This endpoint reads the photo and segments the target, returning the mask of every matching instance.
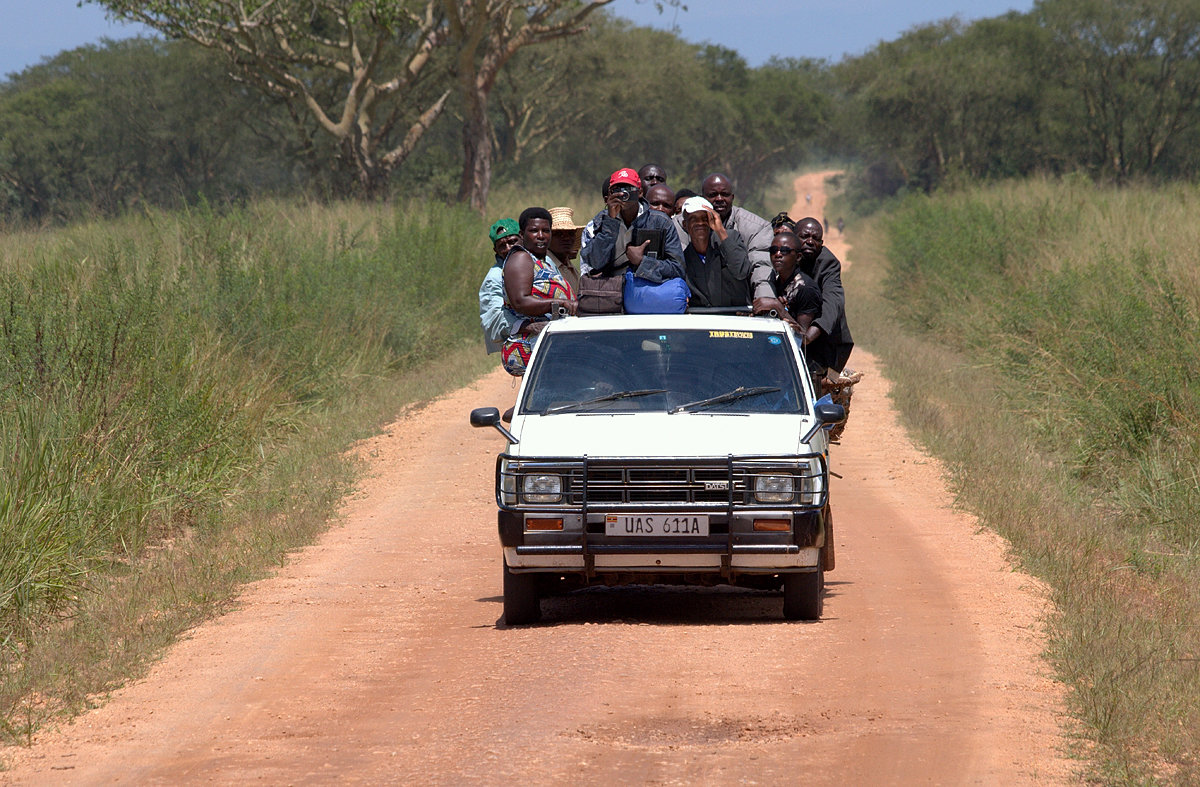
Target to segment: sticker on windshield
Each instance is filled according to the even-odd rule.
[[[754,335],[753,332],[735,331],[710,330],[709,334],[710,338],[724,338],[747,339],[752,339]]]
[[[782,341],[780,337],[772,335],[772,336],[768,337],[768,343],[772,345],[779,345]]]

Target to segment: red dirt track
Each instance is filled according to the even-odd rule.
[[[828,575],[824,619],[816,624],[781,621],[781,595],[734,590],[593,590],[545,601],[542,625],[509,630],[501,625],[501,561],[492,491],[494,457],[504,442],[494,430],[471,429],[466,417],[473,406],[511,406],[515,386],[502,370],[399,420],[360,448],[373,469],[330,532],[272,577],[246,588],[238,609],[191,632],[144,680],[115,693],[109,702],[23,750],[5,750],[0,784],[324,783],[546,784],[565,783],[1061,784],[1076,781],[1064,754],[1062,691],[1040,658],[1045,595],[1034,580],[1010,568],[1002,541],[952,506],[938,465],[913,446],[897,422],[874,357],[857,347],[850,366],[865,371],[845,437],[832,453],[837,569]],[[795,216],[823,216],[825,172],[798,179]],[[835,228],[825,242],[847,263],[853,257]]]

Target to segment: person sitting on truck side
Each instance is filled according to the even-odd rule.
[[[514,320],[511,312],[504,309],[504,290],[503,269],[504,261],[510,251],[519,241],[519,229],[517,221],[511,218],[502,218],[492,225],[489,232],[494,254],[494,262],[486,273],[478,292],[480,317],[486,349],[489,354],[499,352],[505,339],[510,335]]]
[[[670,219],[658,211],[651,210],[647,202],[640,197],[641,180],[635,171],[623,167],[611,175],[605,209],[597,214],[585,229],[582,237],[581,268],[607,276],[618,276],[642,263],[649,240],[637,246],[629,245],[635,229],[661,230],[664,256],[681,264],[683,260],[682,247]]]
[[[802,337],[821,310],[820,289],[813,278],[799,269],[799,239],[794,233],[786,229],[776,234],[773,242],[769,249],[773,270],[773,281],[777,294]]]
[[[574,262],[580,249],[583,226],[575,224],[572,208],[563,206],[550,208],[549,212],[552,218],[551,237],[548,248],[549,258],[555,263],[563,277],[571,286],[572,291],[577,294],[579,290],[580,274]]]
[[[686,281],[693,295],[688,305],[702,307],[728,307],[745,306],[750,303],[752,265],[749,260],[743,240],[736,231],[727,229],[709,201],[699,196],[688,199],[683,205],[684,226],[690,240],[684,251],[684,266]]]
[[[767,249],[771,244],[773,233],[768,222],[755,214],[733,205],[734,195],[732,181],[726,174],[714,173],[704,179],[701,186],[701,195],[711,203],[726,229],[736,231],[742,236],[753,271],[751,283],[752,298],[756,301],[754,311],[758,313],[773,307],[775,300],[774,289],[770,281],[771,266]]]
[[[854,345],[845,314],[845,298],[841,278],[841,264],[835,255],[823,245],[823,227],[816,218],[807,217],[798,221],[796,235],[799,241],[799,254],[798,269],[813,279],[820,291],[821,305],[819,312],[807,329],[804,338],[809,358],[824,368],[840,372],[844,370]]]
[[[505,370],[515,376],[523,375],[530,356],[533,340],[560,308],[573,315],[576,311],[576,303],[573,291],[556,266],[547,256],[551,234],[552,218],[546,208],[532,207],[522,212],[518,220],[521,243],[510,252],[504,264],[505,309],[513,313],[514,325],[502,348],[502,357]]]
[[[770,223],[773,232],[776,236],[782,232],[789,232],[794,233],[796,229],[796,225],[795,221],[791,219],[787,212],[781,212],[771,219]]]

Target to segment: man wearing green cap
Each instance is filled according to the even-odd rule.
[[[489,354],[499,352],[506,338],[510,336],[514,321],[511,313],[503,308],[505,293],[503,275],[504,260],[519,240],[519,230],[517,221],[511,218],[502,218],[490,227],[489,237],[492,242],[495,260],[485,276],[478,293],[480,316],[486,349]]]

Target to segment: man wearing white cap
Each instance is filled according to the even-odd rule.
[[[684,226],[690,240],[684,251],[684,270],[692,295],[689,306],[708,307],[748,306],[753,300],[753,286],[757,265],[749,259],[744,241],[736,230],[727,229],[711,202],[701,196],[687,198],[682,207]],[[769,279],[770,269],[763,274]]]

